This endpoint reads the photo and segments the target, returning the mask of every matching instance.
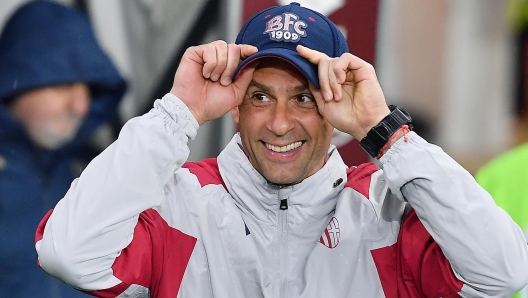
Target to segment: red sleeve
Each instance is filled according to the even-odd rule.
[[[196,238],[186,234],[168,225],[158,212],[152,208],[141,213],[134,229],[133,240],[119,255],[112,266],[113,274],[122,282],[112,288],[94,291],[82,291],[88,294],[99,297],[115,297],[123,293],[132,285],[140,285],[149,289],[151,297],[176,297],[188,263],[197,240]],[[216,159],[208,159],[199,163],[187,163],[183,166],[189,169],[191,173],[195,174],[202,185],[213,184],[223,184],[217,165]],[[52,213],[51,209],[40,222],[35,235],[36,243],[43,238],[44,228]]]
[[[134,231],[133,241],[121,253],[112,266],[115,276],[123,282],[107,290],[86,292],[99,297],[114,297],[120,294],[132,284],[137,284],[149,288],[151,297],[176,297],[185,271],[196,242],[196,238],[185,234],[180,231],[169,226],[156,210],[150,209],[141,213]]]
[[[141,213],[134,231],[134,238],[128,247],[124,249],[113,265],[114,275],[123,282],[111,288],[99,291],[85,292],[99,297],[114,297],[122,293],[134,283],[150,289],[150,297],[176,297],[185,271],[197,239],[169,226],[155,210],[151,209]],[[216,159],[212,158],[197,162],[189,162],[184,164],[182,168],[186,168],[198,178],[202,186],[210,184],[223,184],[218,168]]]
[[[397,242],[391,246],[373,250],[372,253],[386,297],[458,297],[463,284],[454,274],[448,261],[438,245],[432,238],[418,218],[413,209],[407,215],[401,227]]]

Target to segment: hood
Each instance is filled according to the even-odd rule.
[[[42,1],[35,1],[24,5],[16,11],[7,23],[0,39],[0,108],[5,109],[4,102],[28,90],[46,86],[83,82],[89,85],[92,93],[90,111],[85,122],[79,131],[75,139],[70,145],[78,144],[85,141],[93,130],[116,114],[117,106],[123,95],[127,84],[97,42],[87,17],[80,12],[54,2]],[[14,119],[6,119],[8,113],[2,112],[0,117],[4,118],[0,122],[10,122]]]

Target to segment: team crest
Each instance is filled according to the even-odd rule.
[[[275,16],[269,20],[266,24],[266,28],[263,34],[268,34],[272,40],[278,41],[291,42],[295,42],[299,41],[301,37],[305,37],[307,35],[305,30],[307,25],[304,21],[300,20],[298,16],[292,13],[282,13],[284,14]]]
[[[334,217],[332,217],[327,227],[320,238],[319,242],[324,245],[331,249],[335,248],[339,243],[340,235],[340,230],[338,220]]]

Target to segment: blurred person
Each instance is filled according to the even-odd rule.
[[[43,215],[64,196],[72,180],[80,174],[80,165],[89,161],[98,152],[88,145],[88,139],[96,128],[116,115],[117,106],[125,90],[125,83],[109,59],[99,46],[86,16],[81,13],[54,2],[36,1],[21,6],[8,21],[0,38],[0,268],[0,297],[86,297],[87,295],[77,291],[48,275],[39,268],[34,243],[34,231]]]
[[[44,217],[37,230],[36,245],[41,268],[77,288],[101,297],[508,297],[528,283],[528,250],[521,230],[463,168],[438,147],[427,142],[413,131],[411,117],[400,107],[388,106],[372,66],[349,52],[346,42],[334,23],[321,14],[293,3],[263,10],[248,20],[241,30],[235,44],[217,41],[187,49],[176,72],[172,89],[145,115],[129,120],[122,129],[118,139],[90,163],[59,203]],[[230,111],[240,130],[218,157],[196,162],[186,162],[189,155],[188,141],[196,136],[201,125]],[[380,161],[382,170],[370,163],[348,168],[331,142],[333,128],[352,135],[369,154]]]
[[[475,176],[478,183],[491,194],[497,205],[510,214],[512,218],[524,231],[525,236],[528,242],[528,143],[524,143],[500,155],[489,162],[477,171]],[[528,297],[528,288],[524,288],[522,292],[512,296],[517,298],[524,297]]]

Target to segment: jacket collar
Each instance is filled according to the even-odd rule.
[[[291,223],[298,224],[310,223],[321,219],[333,211],[337,202],[337,196],[346,183],[346,173],[347,167],[342,160],[335,146],[331,145],[328,151],[327,163],[316,173],[297,184],[282,188],[270,183],[252,166],[242,148],[240,137],[237,133],[218,157],[219,170],[229,192],[242,212],[250,215],[261,221],[273,223],[277,221],[277,216],[280,211],[280,199],[288,199],[288,218]],[[334,187],[334,183],[342,179],[340,184]]]

